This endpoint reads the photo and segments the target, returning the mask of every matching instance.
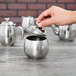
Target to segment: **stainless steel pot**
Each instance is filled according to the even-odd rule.
[[[16,39],[16,37],[19,36],[15,33],[17,33],[17,30],[19,32],[18,30],[20,30],[20,33],[21,38],[23,38],[23,28],[19,26],[18,27],[14,26],[17,25],[11,21],[10,22],[10,18],[5,18],[5,22],[4,20],[0,25],[0,42],[1,44],[6,46],[7,45],[13,45],[15,43]]]
[[[48,45],[47,38],[45,36],[31,35],[29,36],[27,36],[24,42],[24,51],[27,56],[32,59],[41,59],[45,57],[47,55],[49,47]]]
[[[51,25],[51,27],[54,33],[58,36],[59,36],[60,40],[64,40],[73,41],[75,39],[76,35],[76,24],[71,24],[73,25],[67,25],[61,26]]]
[[[28,30],[27,30],[30,26],[35,25],[35,18],[34,17],[28,16],[29,17],[22,16],[22,26],[25,32],[28,32]]]

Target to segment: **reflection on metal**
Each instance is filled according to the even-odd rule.
[[[25,41],[24,42],[24,50],[26,55],[30,58],[35,59],[39,59],[43,58],[47,55],[49,47],[48,45],[47,38],[45,37],[38,36],[32,35],[31,36],[27,36]]]
[[[16,28],[16,24],[11,21],[10,22],[10,18],[5,18],[5,22],[4,20],[0,25],[0,42],[4,45],[14,45],[15,41],[17,34],[16,36],[17,29],[20,29],[21,35],[22,37],[23,35],[23,28],[19,26],[17,27]]]
[[[51,25],[51,27],[54,33],[59,36],[60,39],[63,40],[73,41],[75,39],[76,33],[76,24],[71,24],[73,25],[69,25],[59,26]]]

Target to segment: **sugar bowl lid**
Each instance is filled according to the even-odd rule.
[[[35,21],[35,24],[28,27],[30,28],[27,29],[30,34],[39,35],[46,35],[46,31],[42,28],[38,26],[41,25]],[[36,18],[36,20],[37,20],[37,19]]]

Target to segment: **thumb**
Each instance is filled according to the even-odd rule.
[[[39,23],[39,27],[43,27],[50,26],[52,24],[54,24],[54,19],[53,18],[49,18],[47,19],[46,19],[42,21]]]

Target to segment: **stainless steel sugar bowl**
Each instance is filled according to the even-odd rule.
[[[47,54],[49,49],[48,44],[47,38],[45,36],[31,35],[29,36],[27,36],[24,43],[24,50],[25,54],[29,57],[27,58],[36,59],[40,59],[44,58]]]

